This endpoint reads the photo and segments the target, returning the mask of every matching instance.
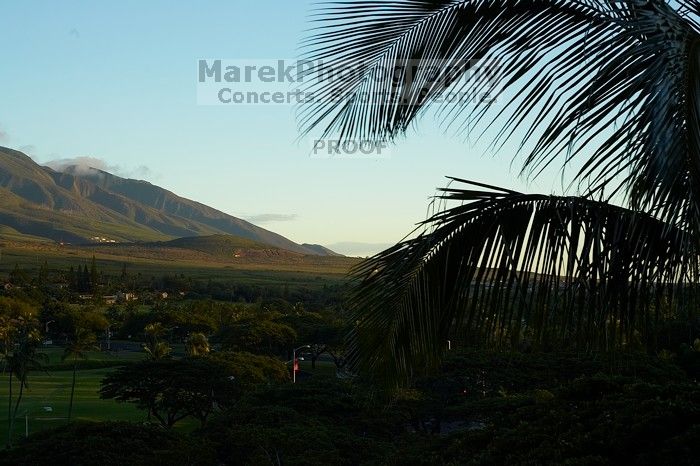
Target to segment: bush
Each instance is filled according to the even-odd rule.
[[[365,398],[348,383],[319,377],[295,385],[290,384],[262,389],[248,395],[235,407],[212,421],[202,433],[215,448],[222,464],[233,465],[265,464],[304,465],[312,466],[321,464],[336,465],[383,464],[395,453],[391,442],[391,434],[385,430],[384,413],[381,409],[368,409]]]
[[[678,466],[695,464],[700,454],[700,388],[692,384],[659,385],[633,381],[629,378],[595,376],[581,378],[563,385],[546,403],[538,402],[537,391],[529,400],[521,397],[505,397],[501,403],[490,403],[490,410],[474,409],[485,416],[486,428],[482,430],[459,432],[443,438],[420,436],[406,438],[400,452],[403,464],[427,464],[423,458],[432,458],[431,462],[441,464],[508,465],[552,465],[569,464],[583,465],[604,464],[671,465]],[[472,402],[477,405],[483,404],[485,400]],[[507,402],[513,398],[518,402]]]
[[[43,431],[32,435],[11,450],[0,453],[0,465],[25,466],[45,465],[60,466],[121,466],[125,465],[142,466],[165,465],[192,466],[204,466],[216,464],[205,445],[193,441],[182,435],[149,426],[123,422],[92,423],[80,422],[55,429]]]

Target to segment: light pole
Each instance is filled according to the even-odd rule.
[[[295,385],[296,381],[296,375],[297,363],[296,352],[301,349],[306,348],[310,348],[310,345],[303,345],[293,350],[293,357],[292,361],[293,373],[293,382]]]

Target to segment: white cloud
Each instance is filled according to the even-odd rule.
[[[94,175],[102,171],[122,177],[129,178],[142,178],[151,176],[152,172],[147,166],[143,165],[133,169],[126,169],[118,165],[110,164],[104,160],[96,157],[80,156],[82,157],[55,159],[42,164],[58,172],[68,172],[79,176]]]

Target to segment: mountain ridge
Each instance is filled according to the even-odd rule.
[[[26,235],[45,238],[53,241],[79,243],[93,241],[96,237],[106,241],[125,242],[140,242],[168,241],[180,238],[217,235],[231,235],[304,255],[335,255],[321,246],[298,244],[278,234],[193,200],[187,199],[149,182],[124,178],[95,168],[81,174],[76,166],[59,171],[38,164],[24,153],[0,146],[0,195],[4,201],[0,204],[0,224]]]

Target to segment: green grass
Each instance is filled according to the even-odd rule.
[[[95,352],[88,352],[86,360],[77,360],[78,369],[97,369],[102,368],[117,367],[131,362],[140,360],[144,358],[144,352],[122,351],[117,353],[101,352],[97,351]],[[63,361],[64,349],[59,347],[46,347],[41,351],[48,356],[48,360],[44,362],[44,366],[49,372],[56,371],[72,371],[73,367],[73,360],[69,358]]]
[[[72,375],[72,371],[59,371],[49,373],[37,372],[30,375],[20,407],[13,431],[13,437],[20,438],[25,434],[25,412],[28,416],[30,433],[45,429],[59,426],[67,422]],[[73,412],[73,419],[98,421],[115,420],[137,421],[145,419],[145,414],[133,405],[126,403],[118,403],[112,400],[100,400],[99,395],[100,381],[114,368],[78,371],[77,376]],[[0,378],[0,400],[4,409],[0,409],[0,441],[7,439],[8,426],[7,404],[8,398],[8,376],[4,373]],[[13,394],[15,401],[19,390],[19,384],[15,382],[13,386]],[[49,407],[53,410],[49,413],[43,407]]]
[[[124,351],[117,353],[95,351],[87,353],[87,359],[93,361],[126,361],[126,362],[142,360],[145,356],[143,352]],[[70,364],[70,361],[62,361],[62,357],[64,353],[64,348],[60,347],[50,346],[42,349],[41,352],[49,356],[46,365]]]
[[[287,285],[292,289],[296,287],[303,287],[311,289],[321,289],[325,285],[329,286],[347,283],[347,273],[359,260],[351,258],[319,257],[309,256],[298,262],[262,263],[248,262],[244,263],[228,262],[215,263],[200,258],[196,260],[182,260],[175,257],[165,258],[145,257],[111,254],[108,248],[92,247],[63,247],[47,243],[4,243],[0,237],[0,280],[7,276],[17,265],[31,276],[46,262],[51,271],[74,269],[89,264],[94,254],[98,270],[108,275],[118,276],[126,262],[130,275],[139,273],[144,277],[159,277],[165,274],[176,275],[183,274],[187,277],[196,280],[228,281],[246,285],[269,286],[278,286]]]
[[[47,347],[41,351],[49,357],[44,365],[50,370],[30,373],[13,431],[13,436],[19,438],[25,435],[25,412],[28,416],[30,433],[45,429],[59,426],[67,422],[68,409],[72,379],[72,361],[62,361],[63,347]],[[121,420],[136,421],[145,419],[145,413],[139,410],[133,405],[99,398],[100,381],[115,368],[101,368],[99,369],[79,370],[76,374],[76,385],[73,410],[73,419],[98,421],[111,420]],[[0,442],[6,441],[8,429],[8,413],[7,408],[9,387],[7,375],[3,372],[0,376]],[[117,355],[104,352],[90,352],[87,361],[106,362],[129,362],[143,359],[143,352],[122,352]],[[20,388],[16,380],[13,384],[13,395],[15,402]],[[43,407],[51,407],[51,412],[46,411]]]
[[[67,422],[72,376],[72,370],[53,370],[46,372],[35,372],[30,374],[13,430],[13,438],[18,439],[25,435],[25,412],[28,417],[30,433],[63,425]],[[115,368],[101,368],[103,369],[81,370],[77,371],[76,385],[73,412],[73,420],[99,421],[146,421],[146,413],[138,409],[133,404],[99,399],[100,381]],[[8,376],[3,372],[0,376],[0,444],[6,442],[8,430]],[[95,352],[89,355],[89,361],[109,361],[122,360],[127,362],[143,359],[144,354],[137,352],[123,352],[117,357],[108,353]],[[329,376],[335,376],[335,365],[329,361],[317,361],[316,370],[312,372],[310,360],[300,361],[301,371]],[[50,347],[42,351],[49,356],[48,364],[53,366],[61,364],[62,348]],[[198,423],[194,419],[186,418],[175,426],[175,430],[188,432],[197,427]],[[15,402],[19,391],[19,384],[14,380],[13,385],[13,395]],[[45,407],[51,407],[51,412],[46,412]]]

